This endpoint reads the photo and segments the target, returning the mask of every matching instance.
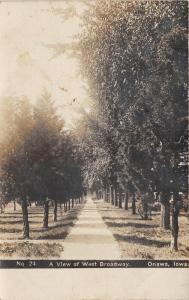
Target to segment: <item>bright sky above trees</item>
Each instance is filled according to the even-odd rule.
[[[58,11],[63,11],[67,6],[66,2],[38,2],[34,2],[4,2],[0,4],[0,66],[0,98],[2,102],[3,96],[17,96],[26,95],[33,103],[42,94],[44,89],[50,92],[66,122],[66,126],[74,124],[83,108],[88,110],[89,100],[84,86],[85,84],[80,76],[79,61],[75,58],[69,57],[65,54],[54,57],[54,53],[52,49],[45,47],[45,44],[56,44],[74,41],[74,35],[81,31],[80,18],[74,17],[65,20],[63,16],[59,15]],[[83,7],[77,0],[74,7],[79,14],[82,11]],[[72,101],[76,98],[75,102]]]

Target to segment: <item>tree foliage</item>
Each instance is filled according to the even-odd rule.
[[[28,203],[37,202],[44,205],[44,227],[48,228],[48,213],[49,199],[55,201],[56,207],[55,216],[57,213],[57,203],[64,203],[71,198],[80,198],[83,192],[80,155],[78,151],[76,140],[69,134],[64,131],[63,122],[57,115],[52,99],[48,93],[44,93],[41,98],[37,101],[34,108],[27,99],[17,99],[4,103],[4,111],[2,107],[2,113],[4,116],[5,135],[0,144],[0,159],[1,172],[0,176],[1,184],[1,193],[4,204],[15,200],[22,205],[24,225],[24,237],[29,237],[29,226],[27,214],[27,209]],[[11,120],[7,117],[7,113],[14,110],[14,116]],[[56,215],[55,220],[58,220]]]
[[[178,211],[179,193],[187,194],[187,171],[186,167],[187,137],[187,4],[183,1],[176,2],[158,1],[133,1],[109,0],[99,1],[85,14],[84,29],[80,42],[81,58],[83,74],[87,80],[94,99],[98,105],[98,122],[104,125],[102,130],[92,129],[88,139],[91,150],[98,144],[98,155],[94,154],[90,158],[94,166],[100,160],[109,158],[107,166],[102,169],[96,170],[101,178],[106,174],[109,184],[122,189],[127,188],[140,194],[142,202],[146,204],[147,199],[153,198],[153,191],[161,194],[162,203],[170,204],[171,195],[173,195],[172,212]],[[106,156],[102,156],[105,147]],[[88,171],[91,175],[91,163]],[[91,138],[95,134],[95,139]]]

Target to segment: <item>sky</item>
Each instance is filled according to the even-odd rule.
[[[70,58],[65,54],[57,56],[53,58],[54,51],[44,45],[49,44],[56,44],[74,41],[74,35],[81,32],[81,26],[79,18],[75,17],[66,20],[55,12],[59,10],[66,8],[68,1],[21,1],[13,2],[1,2],[0,7],[0,101],[3,101],[3,96],[26,96],[34,103],[46,89],[49,93],[50,92],[60,113],[64,118],[67,127],[75,126],[82,110],[90,111],[89,98],[86,92],[86,83],[81,79],[79,61],[75,58]],[[79,13],[83,8],[77,0],[75,7]]]

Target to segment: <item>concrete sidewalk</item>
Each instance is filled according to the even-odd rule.
[[[81,213],[78,217],[77,221],[67,237],[63,243],[64,250],[61,255],[61,259],[120,259],[121,255],[118,245],[111,232],[106,225],[99,213],[95,204],[89,196]]]

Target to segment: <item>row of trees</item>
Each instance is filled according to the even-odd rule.
[[[111,203],[121,206],[121,196],[124,192],[126,196],[125,206],[127,210],[127,200],[130,194],[132,198],[133,212],[135,214],[135,198],[139,197],[143,207],[144,215],[147,219],[148,202],[155,201],[154,195],[159,195],[162,208],[162,216],[161,225],[167,230],[170,226],[170,209],[172,213],[172,249],[177,250],[177,241],[179,228],[178,223],[179,210],[181,206],[181,195],[187,198],[187,39],[187,3],[183,1],[138,1],[107,0],[103,1],[96,1],[85,14],[85,30],[80,39],[81,63],[84,77],[88,80],[91,95],[95,103],[90,115],[83,120],[85,129],[81,135],[81,146],[85,154],[85,165],[84,172],[88,185],[95,190],[103,192],[106,198],[108,191]]]
[[[6,98],[2,103],[1,111],[2,131],[0,145],[0,175],[1,203],[7,204],[11,201],[16,201],[22,206],[24,238],[29,238],[28,204],[34,202],[38,205],[44,205],[44,213],[43,228],[48,228],[49,205],[53,202],[54,210],[54,221],[57,221],[57,207],[58,203],[64,203],[65,209],[70,208],[70,199],[72,199],[72,207],[74,204],[74,199],[78,199],[82,197],[83,191],[83,180],[81,172],[81,157],[78,150],[79,149],[76,140],[72,134],[64,131],[63,121],[58,116],[54,107],[53,102],[49,94],[45,92],[43,96],[36,103],[33,107],[27,99],[14,99]]]

